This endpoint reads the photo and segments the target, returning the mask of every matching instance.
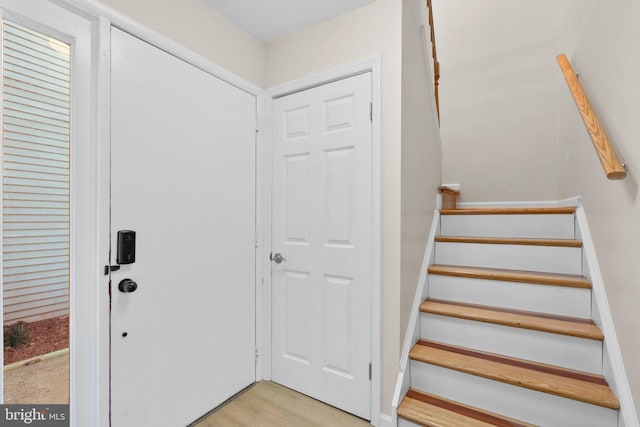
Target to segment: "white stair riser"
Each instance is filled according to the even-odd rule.
[[[421,313],[421,338],[427,340],[494,353],[597,374],[602,374],[602,341],[593,340],[531,330],[426,313]]]
[[[461,302],[532,311],[560,315],[584,318],[591,318],[591,289],[501,281],[438,275],[429,275],[429,297],[434,299]]]
[[[437,242],[435,246],[435,263],[447,265],[460,265],[478,267],[524,270],[543,272],[573,274],[578,275],[582,274],[582,255],[581,248],[519,245],[486,244]]]
[[[557,215],[442,215],[441,220],[441,235],[460,236],[503,237],[574,239],[574,214],[559,214]]]
[[[523,421],[547,427],[565,427],[569,426],[592,427],[617,427],[617,411],[557,396],[507,384],[419,362],[412,361],[412,387],[430,393]]]
[[[398,418],[398,427],[422,427],[421,425],[413,423],[413,422],[400,418]]]

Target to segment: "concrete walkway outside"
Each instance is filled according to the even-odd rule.
[[[56,357],[44,358],[38,362],[26,366],[22,366],[4,371],[4,394],[5,404],[69,404],[69,356],[68,352]]]

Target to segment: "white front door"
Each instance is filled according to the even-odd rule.
[[[272,379],[277,382],[364,418],[370,419],[371,303],[372,188],[371,167],[371,73],[365,73],[275,99],[273,106],[273,201],[272,248],[274,259],[272,266]]]
[[[116,264],[117,230],[136,231],[135,263],[121,265],[119,270],[111,273],[112,310],[111,315],[111,403],[112,425],[118,427],[177,427],[187,425],[255,381],[255,147],[256,101],[255,97],[175,57],[120,30],[112,28],[111,142],[112,146],[111,204],[112,264]],[[119,290],[119,285],[126,278],[137,283],[136,291],[126,293]]]

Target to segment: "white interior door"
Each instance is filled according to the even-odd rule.
[[[272,264],[273,307],[272,344],[272,379],[277,382],[364,418],[370,419],[371,305],[371,137],[370,103],[371,99],[371,73],[366,73],[276,99],[273,106],[273,254],[279,254],[285,259],[280,262],[276,255]]]
[[[112,265],[116,258],[116,230],[135,230],[137,239],[135,263],[123,265],[112,273],[111,354],[111,409],[113,426],[186,426],[255,380],[255,151],[256,97],[249,94],[159,49],[113,27],[112,32],[111,142],[112,146]],[[119,283],[127,277],[138,283],[135,292],[125,293],[118,290]]]

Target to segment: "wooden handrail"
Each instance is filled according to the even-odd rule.
[[[626,177],[626,168],[624,164],[620,162],[615,150],[608,137],[591,104],[570,63],[565,54],[561,54],[556,57],[558,62],[587,129],[593,142],[596,151],[599,156],[608,179],[621,179]]]
[[[429,15],[428,17],[430,29],[430,36],[432,47],[433,68],[434,76],[434,94],[436,107],[438,118],[440,118],[439,99],[439,89],[440,69],[440,65],[437,58],[437,54],[435,36],[433,13],[432,0],[426,0],[427,7]]]

